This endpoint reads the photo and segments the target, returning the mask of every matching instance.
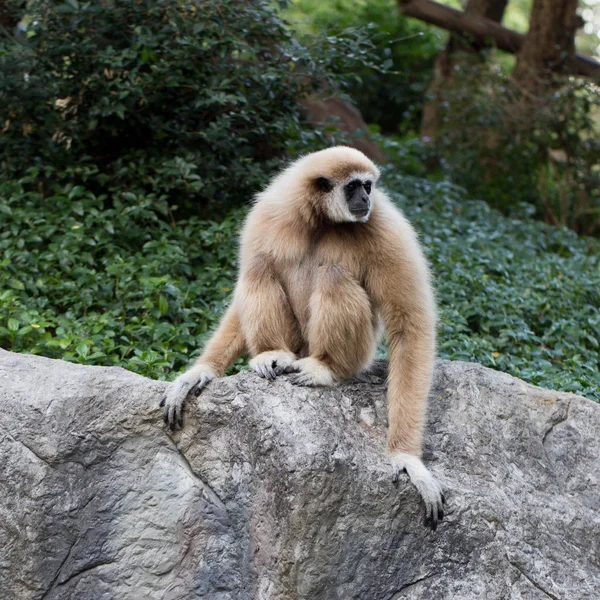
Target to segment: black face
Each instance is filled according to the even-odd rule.
[[[372,182],[368,180],[364,182],[358,179],[354,179],[344,187],[344,191],[348,207],[352,215],[359,218],[364,217],[369,213],[370,207],[370,202],[369,195],[371,191]]]

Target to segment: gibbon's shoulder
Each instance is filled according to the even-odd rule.
[[[394,204],[384,192],[378,190],[376,199],[369,224],[369,243],[366,245],[372,264],[395,265],[414,265],[425,271],[426,262],[416,231],[400,209]]]
[[[393,232],[401,236],[407,236],[416,237],[415,230],[402,211],[389,197],[386,192],[376,187],[373,194],[373,209],[371,218],[373,226],[377,229]]]

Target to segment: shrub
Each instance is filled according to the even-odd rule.
[[[235,274],[235,239],[239,215],[235,212],[221,223],[207,222],[191,217],[175,226],[167,223],[168,205],[154,197],[135,196],[131,191],[111,198],[111,207],[107,209],[105,199],[80,186],[64,185],[47,198],[27,188],[36,187],[39,173],[34,168],[22,181],[0,184],[0,208],[4,225],[0,234],[0,344],[5,348],[94,365],[122,365],[142,374],[157,377],[184,366],[200,350],[207,332],[216,322],[230,293]]]
[[[402,175],[393,170],[386,175],[386,184],[395,192],[393,196],[417,228],[433,268],[440,310],[439,353],[443,358],[473,361],[510,373],[538,385],[579,393],[600,401],[600,242],[592,238],[579,237],[570,229],[550,226],[531,220],[531,206],[523,203],[514,207],[513,216],[505,216],[482,201],[470,200],[463,189],[445,181],[436,182]],[[388,144],[387,152],[394,154],[393,144]]]
[[[166,0],[132,0],[96,2],[33,0],[22,9],[21,24],[26,33],[20,44],[9,38],[0,41],[0,175],[20,178],[31,165],[39,167],[37,182],[43,194],[49,193],[55,180],[84,185],[96,195],[127,190],[138,195],[152,193],[192,213],[221,211],[246,199],[258,190],[291,146],[306,148],[315,143],[315,135],[303,125],[299,99],[332,80],[327,65],[347,61],[349,40],[335,39],[316,57],[295,41],[266,0],[209,0],[201,2]]]
[[[552,89],[534,98],[523,94],[508,77],[495,67],[489,65],[457,72],[446,90],[441,106],[442,122],[436,138],[436,148],[442,158],[445,176],[469,190],[470,194],[485,200],[495,207],[505,211],[522,202],[527,202],[535,206],[535,215],[550,224],[569,227],[586,235],[600,235],[600,127],[597,120],[600,109],[600,87],[587,81],[566,79],[558,80]]]
[[[355,38],[359,40],[361,31],[367,32],[374,46],[369,63],[355,68],[351,76],[347,76],[347,92],[355,102],[367,122],[377,125],[383,132],[392,133],[418,131],[425,92],[429,83],[434,61],[442,46],[442,36],[434,29],[413,19],[408,19],[399,12],[397,0],[371,0],[367,1],[343,0],[294,0],[283,14],[299,32],[316,36],[322,33],[332,36],[347,28],[354,28]]]

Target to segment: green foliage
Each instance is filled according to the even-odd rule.
[[[444,173],[455,182],[467,188],[471,194],[487,201],[493,206],[505,210],[521,202],[529,202],[536,207],[536,216],[553,225],[564,225],[586,235],[600,235],[600,88],[588,81],[563,79],[547,92],[539,92],[537,97],[524,93],[498,68],[463,63],[467,68],[457,69],[440,99],[441,124],[436,139],[436,147],[443,159]]]
[[[0,346],[10,350],[35,353],[87,364],[119,365],[153,378],[172,377],[199,354],[207,336],[223,312],[235,280],[236,232],[243,215],[238,209],[221,223],[191,219],[168,223],[168,205],[150,196],[113,195],[110,203],[81,186],[59,185],[47,199],[29,189],[36,189],[40,174],[34,169],[23,181],[0,184],[0,208],[4,225],[0,232]],[[520,207],[522,220],[506,217],[479,201],[467,200],[463,190],[445,181],[437,182],[403,175],[391,164],[386,174],[386,185],[418,230],[434,271],[440,311],[439,354],[445,358],[474,361],[508,372],[536,384],[581,393],[600,401],[600,242],[578,237],[572,232],[530,220],[526,207]],[[388,143],[388,152],[393,155],[399,148]]]
[[[298,0],[285,15],[312,14],[311,36],[300,45],[265,0],[208,0],[204,2],[130,0],[93,3],[14,0],[25,28],[20,39],[0,37],[0,346],[87,364],[119,365],[151,377],[171,377],[189,365],[222,315],[235,281],[236,233],[243,215],[238,208],[221,221],[198,219],[199,211],[222,211],[250,197],[287,155],[310,150],[323,141],[302,123],[299,99],[319,88],[347,90],[357,101],[366,118],[384,130],[409,132],[418,128],[420,105],[440,39],[398,14],[396,1]],[[439,350],[441,357],[476,361],[542,385],[600,398],[600,242],[578,237],[563,225],[591,233],[600,227],[600,148],[594,111],[599,107],[597,87],[569,82],[548,98],[526,105],[501,73],[469,70],[449,101],[439,137],[442,159],[441,182],[422,179],[432,152],[415,140],[386,144],[392,160],[385,182],[418,230],[433,267],[440,306]],[[481,201],[473,201],[457,183],[511,215],[504,216]],[[533,211],[561,227],[553,228],[530,220]],[[177,205],[188,218],[173,219]]]
[[[121,365],[148,376],[159,377],[185,366],[193,355],[200,351],[208,330],[217,322],[230,293],[235,274],[236,229],[240,216],[235,212],[221,223],[206,222],[193,217],[176,225],[170,224],[159,214],[168,215],[166,202],[128,192],[111,197],[111,208],[105,208],[105,198],[95,195],[81,186],[65,185],[46,198],[26,189],[37,186],[38,173],[36,168],[19,182],[0,184],[0,207],[3,223],[0,233],[0,343],[3,347],[93,365]]]
[[[397,0],[293,0],[284,14],[301,34],[335,36],[342,30],[354,30],[357,47],[361,32],[366,32],[374,46],[368,65],[365,60],[353,71],[352,76],[347,82],[347,92],[356,103],[366,121],[377,125],[382,131],[394,133],[418,130],[424,95],[429,82],[434,61],[442,46],[442,37],[439,31],[413,19],[409,19],[399,13]],[[357,48],[350,48],[350,52],[356,52]]]
[[[398,191],[394,197],[417,228],[433,268],[440,310],[439,355],[444,358],[474,361],[512,374],[537,385],[579,393],[600,401],[600,242],[592,238],[579,237],[569,229],[548,226],[531,218],[532,206],[525,204],[515,206],[512,217],[504,216],[484,202],[468,199],[463,189],[445,181],[435,182],[390,172],[385,179],[389,188]],[[388,153],[395,154],[394,144],[388,144]]]
[[[68,183],[84,184],[95,195],[118,193],[125,189],[136,194],[152,193],[191,214],[225,209],[245,201],[261,187],[291,145],[305,149],[318,140],[302,123],[300,101],[304,95],[333,82],[329,65],[339,70],[348,62],[348,48],[354,41],[335,38],[315,56],[295,40],[266,0],[209,0],[202,2],[167,0],[132,0],[96,2],[33,0],[24,5],[21,24],[26,30],[19,43],[12,37],[0,38],[0,175],[20,178],[31,165],[41,167],[38,183],[46,194],[57,177]]]

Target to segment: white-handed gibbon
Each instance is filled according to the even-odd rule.
[[[363,153],[348,147],[333,147],[302,157],[276,176],[263,193],[259,193],[242,229],[238,279],[231,304],[217,330],[192,368],[174,380],[162,402],[165,422],[173,429],[182,426],[182,408],[190,391],[197,395],[211,379],[221,376],[240,354],[249,352],[251,369],[268,380],[286,372],[294,372],[289,381],[295,385],[330,386],[367,368],[373,359],[381,323],[385,326],[389,355],[388,401],[389,408],[388,453],[396,474],[405,469],[426,504],[426,522],[434,528],[443,515],[444,496],[439,485],[421,461],[422,433],[435,356],[436,309],[428,268],[412,226],[376,185],[380,171]]]

